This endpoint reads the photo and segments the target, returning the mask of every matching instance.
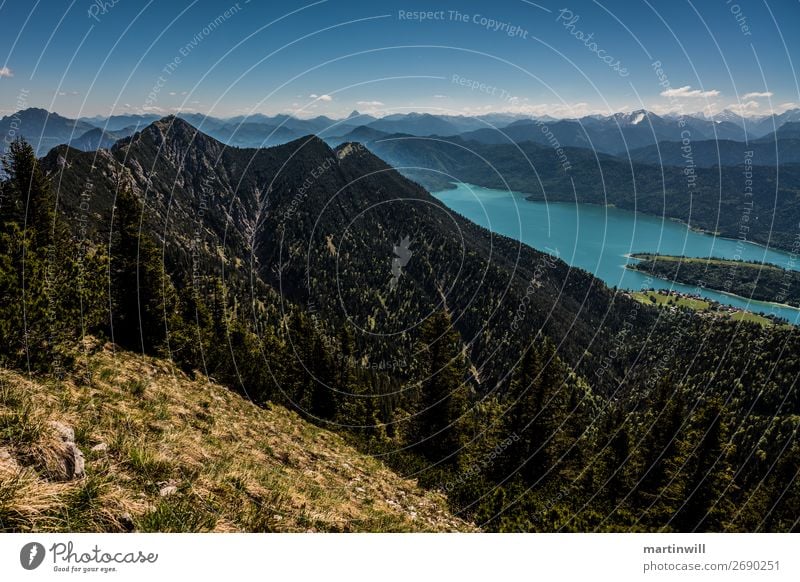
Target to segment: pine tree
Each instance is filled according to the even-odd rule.
[[[55,201],[49,181],[44,174],[31,146],[19,138],[12,143],[2,163],[8,178],[4,185],[0,219],[2,226],[0,233],[0,291],[3,295],[4,314],[2,350],[12,365],[26,364],[39,370],[62,374],[69,358],[63,347],[65,341],[77,335],[81,329],[81,289],[74,284],[77,277],[75,246],[69,236],[65,225],[56,212]]]
[[[441,461],[448,457],[448,464],[455,464],[462,443],[459,422],[467,408],[468,388],[465,382],[466,368],[460,336],[453,326],[449,315],[445,312],[437,312],[427,319],[421,330],[421,340],[422,378],[419,383],[420,393],[411,435],[415,448],[429,461]]]
[[[670,473],[680,462],[679,457],[683,435],[682,429],[685,413],[685,404],[684,391],[680,386],[676,386],[669,375],[657,384],[644,417],[643,425],[646,431],[635,453],[635,466],[638,480],[631,503],[637,508],[636,513],[641,515],[640,521],[652,528],[657,528],[667,522],[680,505],[676,503],[676,484],[670,482]]]
[[[565,436],[564,426],[568,412],[567,407],[570,397],[570,388],[566,383],[567,379],[566,368],[556,354],[554,345],[547,339],[532,342],[515,371],[506,398],[509,408],[507,415],[507,434],[517,437],[507,455],[505,470],[512,470],[511,465],[520,467],[520,475],[527,483],[534,483],[547,474],[553,475],[552,471],[565,449]]]
[[[131,192],[124,190],[118,194],[114,211],[114,228],[110,248],[110,270],[112,313],[112,333],[114,340],[125,347],[151,353],[162,347],[166,337],[167,313],[170,307],[167,295],[173,291],[168,278],[164,272],[160,254],[155,243],[143,229],[144,221],[142,205]]]
[[[299,309],[295,309],[288,317],[286,381],[282,389],[287,405],[292,407],[300,413],[307,413],[310,408],[311,391],[310,386],[312,380],[309,372],[312,356],[312,328],[307,314]]]
[[[684,465],[682,473],[683,503],[672,520],[672,525],[679,531],[723,531],[727,521],[733,513],[731,498],[733,492],[730,487],[733,477],[733,472],[728,459],[729,449],[727,442],[727,427],[724,415],[724,406],[718,397],[712,397],[699,405],[692,418],[690,431],[686,444],[688,450],[688,462]]]
[[[2,212],[4,220],[15,223],[27,231],[35,233],[33,237],[36,248],[43,248],[49,241],[47,237],[53,227],[55,212],[55,202],[48,182],[42,171],[32,146],[19,137],[11,143],[3,161],[4,169],[8,179],[4,186]]]
[[[193,285],[184,281],[179,287],[178,294],[179,316],[177,325],[170,328],[169,343],[172,358],[188,373],[196,369],[205,371],[207,367],[207,357],[206,350],[210,343],[211,323],[210,313],[199,289],[195,289]]]
[[[379,399],[375,397],[380,393],[380,376],[368,374],[362,374],[360,378],[355,369],[357,364],[355,343],[352,332],[348,326],[343,326],[339,334],[339,352],[336,367],[336,381],[338,405],[337,410],[338,415],[337,419],[340,424],[351,427],[351,431],[366,436],[373,436],[379,433],[378,427],[380,420],[378,416],[378,409]]]
[[[337,414],[338,395],[336,391],[337,374],[330,354],[319,334],[313,333],[310,339],[312,344],[311,353],[311,369],[312,377],[308,379],[311,383],[310,412],[316,418],[327,420],[333,419]]]

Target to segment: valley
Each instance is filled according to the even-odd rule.
[[[800,533],[800,164],[799,1],[690,3],[577,0],[566,8],[553,2],[366,3],[347,0],[280,1],[0,2],[0,265],[0,573],[10,580],[114,573],[115,581],[295,579],[351,582],[361,580],[594,580],[711,579],[735,571],[780,582],[797,579],[790,533]]]
[[[189,377],[207,378],[260,407],[283,407],[321,429],[336,432],[354,448],[430,492],[446,493],[448,511],[471,527],[492,531],[663,530],[663,514],[672,515],[673,530],[733,531],[763,524],[763,507],[779,496],[766,529],[780,531],[792,529],[796,482],[784,478],[796,466],[795,417],[800,403],[792,384],[772,380],[797,376],[799,339],[793,326],[765,325],[752,318],[711,318],[691,310],[662,309],[620,289],[626,277],[645,277],[623,267],[637,247],[684,252],[689,243],[705,253],[739,243],[697,233],[676,222],[601,206],[533,203],[524,195],[460,184],[433,196],[361,145],[347,142],[333,148],[313,135],[267,149],[231,148],[171,115],[93,153],[59,145],[39,160],[25,141],[15,141],[4,166],[0,284],[9,301],[3,309],[0,363],[42,379],[71,379],[81,372],[84,333],[98,338],[125,359],[131,351],[168,362]],[[13,472],[22,474],[29,450],[20,442],[19,401],[13,396],[2,419]],[[352,516],[333,528],[405,530],[405,520],[360,523]],[[672,503],[666,489],[696,490],[703,482],[703,495],[687,508]],[[747,256],[780,263],[786,255],[745,243]],[[14,529],[20,492],[14,489],[0,519]],[[262,509],[237,526],[250,531],[268,527]],[[648,430],[664,416],[687,420],[658,434]],[[775,456],[781,450],[781,465],[769,472],[749,459]],[[149,517],[132,523],[138,531],[174,527]],[[131,385],[133,403],[147,400],[147,383]],[[55,486],[59,480],[36,466],[30,477]],[[191,507],[214,502],[214,493],[200,490]],[[663,454],[669,457],[656,476],[647,469]],[[114,529],[114,523],[91,521],[87,528]],[[217,527],[203,518],[192,526],[201,531]],[[165,422],[178,412],[161,409]],[[308,523],[294,507],[296,523]],[[26,225],[24,206],[35,220]],[[241,454],[229,444],[223,454]]]

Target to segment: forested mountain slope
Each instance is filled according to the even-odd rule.
[[[795,329],[706,320],[688,311],[653,309],[550,256],[480,228],[457,215],[358,144],[345,143],[333,150],[314,136],[263,151],[228,148],[178,119],[166,118],[97,155],[61,147],[39,162],[25,142],[15,142],[5,166],[9,178],[3,185],[0,287],[4,296],[0,357],[4,366],[44,377],[66,377],[80,368],[82,337],[88,333],[113,340],[124,348],[171,359],[186,373],[200,372],[260,405],[282,404],[316,424],[339,432],[356,445],[429,488],[445,492],[453,512],[490,530],[604,530],[790,530],[797,527],[798,482],[796,478],[800,342]]]

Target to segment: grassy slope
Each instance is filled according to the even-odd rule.
[[[709,302],[699,299],[660,294],[654,291],[640,292],[631,293],[633,297],[645,304],[652,303],[659,305],[674,305],[678,307],[686,307],[698,311],[706,310],[710,306]]]
[[[711,307],[711,303],[701,299],[684,297],[680,297],[673,295],[664,295],[654,291],[648,291],[644,292],[635,292],[631,293],[632,297],[641,302],[647,304],[655,304],[661,306],[666,306],[685,307],[700,312],[705,312]],[[769,319],[758,314],[747,311],[737,311],[730,314],[724,313],[721,317],[728,317],[734,321],[743,321],[757,323],[763,326],[771,326],[775,324]]]
[[[472,526],[448,514],[443,496],[421,490],[416,483],[398,476],[381,463],[355,451],[337,435],[317,427],[282,407],[259,408],[232,392],[205,379],[191,380],[167,362],[116,351],[109,344],[87,357],[82,366],[91,372],[91,381],[31,381],[23,374],[0,370],[0,530],[25,531],[418,531],[472,530]],[[61,483],[47,478],[47,468],[56,438],[48,423],[55,420],[74,427],[77,445],[86,457],[86,477]],[[107,450],[91,450],[102,442]]]

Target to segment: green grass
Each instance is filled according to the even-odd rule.
[[[123,389],[135,396],[140,397],[144,395],[147,388],[147,382],[142,379],[138,378],[136,379],[132,379],[128,381],[123,385]]]
[[[203,500],[191,495],[186,496],[180,495],[175,495],[159,502],[154,509],[148,512],[137,520],[137,529],[142,532],[187,533],[207,532],[213,530],[217,520],[217,514],[204,504]]]
[[[474,531],[475,527],[449,514],[443,495],[421,489],[416,481],[405,479],[380,462],[357,451],[339,436],[306,422],[295,413],[275,404],[260,409],[235,393],[200,377],[187,377],[167,363],[118,350],[103,349],[87,357],[86,368],[95,371],[90,379],[68,378],[63,382],[32,380],[23,374],[0,368],[0,447],[9,455],[0,466],[0,531],[83,532],[162,531],[166,532],[225,531],[292,532],[307,531]],[[72,427],[86,460],[85,478],[64,482],[51,477],[51,466],[57,460],[60,440],[49,424],[56,421]],[[166,482],[178,488],[171,494],[162,494]],[[365,491],[357,491],[352,482],[357,477]],[[93,452],[92,446],[102,443],[108,446]]]
[[[44,432],[45,428],[43,422],[37,416],[34,406],[30,402],[26,402],[18,407],[8,409],[4,411],[0,412],[0,440],[18,447],[32,445],[40,440]]]
[[[633,297],[643,303],[652,305],[685,307],[697,311],[705,311],[712,305],[707,301],[700,299],[679,297],[672,295],[664,295],[651,290],[646,292],[639,292],[633,293]]]
[[[757,323],[763,326],[770,326],[774,325],[771,320],[758,314],[753,313],[748,311],[737,311],[730,316],[733,321],[741,321]]]
[[[131,468],[143,479],[147,481],[159,481],[166,480],[172,473],[172,466],[166,459],[162,458],[151,449],[139,444],[130,446],[129,453],[129,463]]]
[[[673,295],[664,295],[654,291],[649,291],[645,292],[636,292],[632,293],[633,298],[643,303],[651,305],[685,307],[700,312],[707,312],[711,306],[710,302],[700,299],[678,297]],[[770,326],[775,325],[771,320],[761,315],[748,311],[737,311],[732,313],[728,317],[733,321],[739,321],[755,323],[764,326]]]

